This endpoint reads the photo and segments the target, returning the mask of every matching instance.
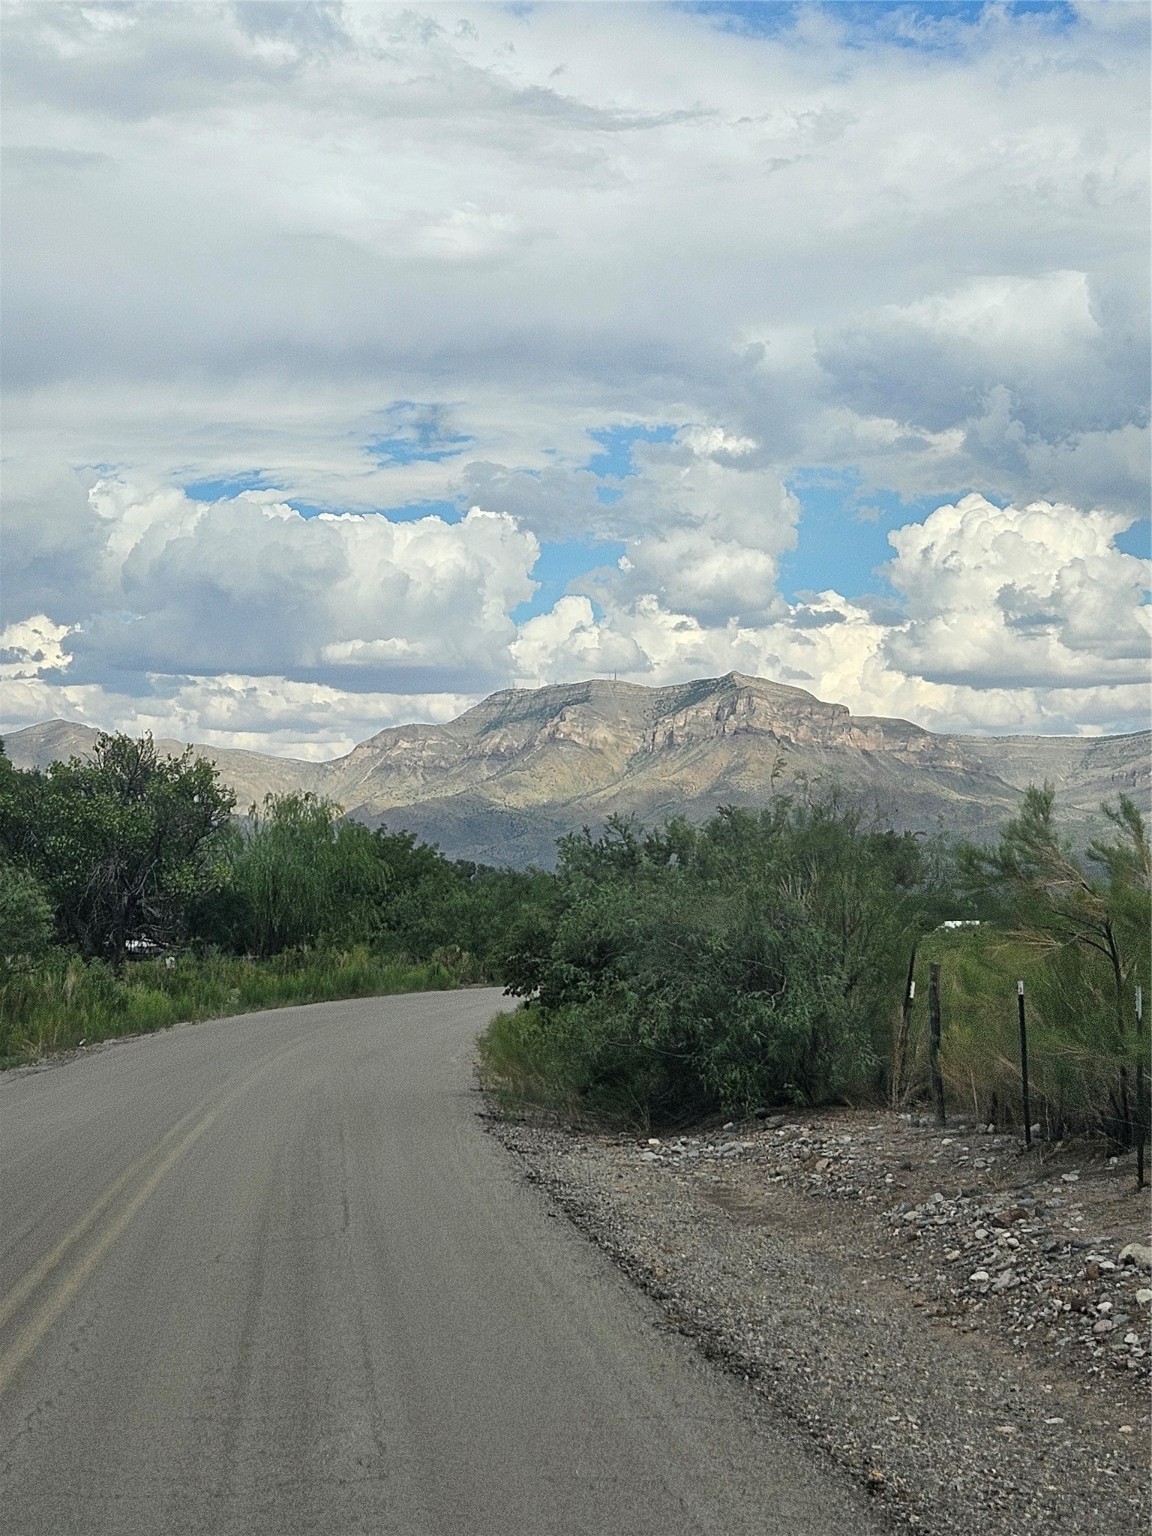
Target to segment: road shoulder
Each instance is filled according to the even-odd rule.
[[[1120,1256],[1130,1242],[1147,1245],[1148,1201],[1133,1191],[1130,1167],[1085,1150],[1044,1148],[1023,1156],[1013,1138],[962,1125],[942,1131],[877,1111],[830,1111],[652,1142],[491,1118],[488,1125],[518,1161],[523,1177],[544,1187],[571,1219],[661,1306],[666,1324],[738,1375],[865,1486],[885,1513],[916,1529],[945,1536],[1012,1535],[1039,1528],[1069,1536],[1104,1527],[1122,1536],[1146,1530],[1148,1499],[1148,1272]]]

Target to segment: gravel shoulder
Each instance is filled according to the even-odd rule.
[[[863,1484],[894,1524],[945,1536],[1110,1530],[1115,1536],[1147,1531],[1149,1510],[1149,1320],[1152,1289],[1148,1191],[1136,1192],[1133,1159],[1110,1159],[1093,1145],[1024,1148],[1017,1139],[965,1124],[943,1129],[875,1109],[786,1115],[653,1142],[490,1116],[489,1128],[519,1160],[524,1178],[545,1188],[574,1223],[605,1250],[662,1308],[666,1323],[735,1373]]]

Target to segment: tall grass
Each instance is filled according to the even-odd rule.
[[[163,1029],[178,1023],[270,1008],[355,997],[453,988],[472,978],[467,965],[451,954],[419,964],[397,956],[380,957],[362,946],[339,952],[290,952],[261,961],[219,955],[181,956],[170,970],[161,961],[133,962],[117,971],[104,964],[61,956],[37,969],[0,975],[0,1067],[24,1064],[80,1044]]]
[[[939,1066],[951,1108],[980,1122],[1023,1128],[1017,981],[1024,980],[1027,1014],[1031,1115],[1045,1136],[1100,1132],[1125,1140],[1125,1107],[1121,1101],[1121,1070],[1134,1068],[1138,1049],[1133,1008],[1130,1029],[1117,1022],[1110,975],[1081,950],[1034,946],[989,927],[930,934],[920,946],[915,972],[916,995],[905,1103],[927,1100],[929,1067],[927,1005],[930,964],[940,965],[941,1044]]]
[[[554,1035],[540,1027],[539,1014],[521,1007],[513,1011],[497,1013],[478,1042],[479,1082],[505,1112],[534,1108],[560,1115],[569,1120],[581,1118],[580,1077]]]

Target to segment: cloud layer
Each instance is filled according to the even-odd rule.
[[[740,669],[790,679],[863,712],[900,712],[941,727],[1004,730],[1129,730],[1146,723],[1146,566],[1125,552],[1126,532],[1147,509],[1147,15],[1141,6],[1096,4],[1043,14],[992,6],[961,21],[921,11],[802,6],[750,27],[679,6],[72,5],[11,3],[5,19],[5,523],[0,718],[12,726],[55,714],[307,753],[334,750],[409,712],[436,719],[494,687],[609,672],[647,682]],[[781,579],[808,516],[802,484],[815,473],[845,477],[844,526],[870,497],[897,496],[928,510],[893,518],[888,552],[832,590],[804,598]]]

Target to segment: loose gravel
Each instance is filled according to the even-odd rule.
[[[1149,1510],[1149,1388],[1152,1258],[1147,1191],[1136,1193],[1132,1159],[1110,1158],[1094,1145],[1023,1147],[1020,1139],[962,1123],[945,1129],[887,1112],[848,1110],[772,1117],[668,1139],[614,1137],[491,1116],[488,1126],[520,1160],[523,1177],[546,1188],[561,1208],[661,1305],[666,1323],[737,1374],[861,1481],[896,1525],[945,1536],[1147,1532]]]

